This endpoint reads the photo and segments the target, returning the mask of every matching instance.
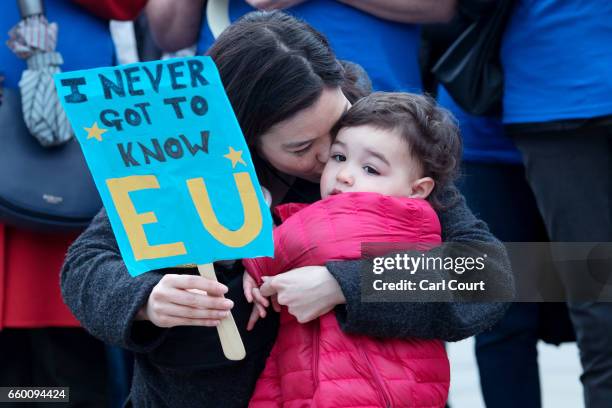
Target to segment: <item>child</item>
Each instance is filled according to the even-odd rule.
[[[375,93],[358,101],[340,120],[333,131],[334,141],[321,180],[321,200],[313,204],[285,204],[274,209],[283,222],[274,232],[276,258],[258,258],[243,261],[248,273],[261,285],[263,275],[274,275],[300,266],[323,265],[330,260],[361,258],[361,244],[367,242],[416,242],[425,244],[440,243],[440,225],[432,206],[438,206],[438,195],[455,176],[460,154],[460,142],[457,129],[450,116],[427,97],[402,93]],[[444,407],[447,399],[450,373],[442,341],[421,339],[385,340],[347,334],[341,331],[333,311],[312,322],[301,324],[283,307],[278,337],[251,399],[250,406],[289,406],[345,407],[368,406]],[[245,292],[251,290],[246,278]]]

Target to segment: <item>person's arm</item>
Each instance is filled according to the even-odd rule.
[[[489,328],[503,316],[510,303],[484,302],[397,302],[391,303],[361,302],[360,274],[362,266],[360,261],[345,261],[343,262],[328,262],[327,268],[337,281],[346,300],[346,304],[336,307],[336,315],[342,329],[347,332],[382,337],[410,337],[433,338],[449,341],[457,341],[479,333]],[[513,284],[508,256],[504,247],[489,231],[485,223],[474,216],[467,206],[463,197],[459,196],[457,200],[445,210],[439,213],[442,229],[442,239],[446,242],[487,243],[487,276],[495,276],[496,293],[505,298],[511,298],[513,291]],[[430,271],[433,279],[445,279],[449,273],[442,271]],[[451,191],[447,198],[447,203],[453,195]],[[462,279],[455,275],[454,279]]]
[[[271,11],[272,10],[281,10],[295,6],[302,3],[307,0],[244,0],[254,8],[261,10]]]
[[[152,289],[161,279],[163,275],[158,272],[146,273],[134,278],[129,275],[122,259],[106,213],[103,209],[94,219],[91,224],[69,249],[61,273],[61,287],[64,300],[80,323],[93,335],[107,343],[117,345],[138,352],[144,352],[154,348],[163,340],[163,330],[157,329],[149,323],[141,322],[133,328],[133,322],[137,314],[145,303]]]
[[[135,19],[144,8],[146,4],[147,0],[71,0],[75,3],[83,7],[93,14],[101,18],[109,20],[119,20],[126,21]]]
[[[361,274],[365,265],[360,260],[350,261],[328,262],[326,266],[307,266],[289,271],[268,279],[261,287],[261,293],[265,296],[277,296],[278,303],[287,306],[290,312],[302,323],[308,322],[335,308],[337,318],[343,331],[379,337],[410,337],[433,338],[449,341],[457,341],[483,331],[490,327],[502,317],[509,304],[500,302],[474,302],[478,298],[474,293],[464,294],[462,298],[454,292],[431,292],[436,296],[435,301],[395,302],[361,302]],[[442,229],[442,237],[445,242],[468,243],[462,249],[461,256],[480,257],[483,249],[487,255],[486,268],[480,272],[472,271],[468,274],[458,275],[451,271],[431,269],[420,271],[420,276],[431,282],[453,279],[463,282],[475,282],[484,277],[487,287],[486,296],[494,295],[505,301],[511,300],[514,288],[508,257],[504,247],[489,231],[485,223],[474,217],[461,196],[456,200],[451,200],[457,190],[451,189],[443,201],[449,205],[446,210],[439,212]],[[458,256],[452,247],[442,246],[427,252],[432,257]]]
[[[438,0],[434,1],[430,0],[337,0],[343,3],[351,6],[381,18],[393,21],[405,23],[441,23],[450,21],[454,17],[457,0]]]
[[[165,274],[160,271],[151,271],[135,277],[130,276],[123,261],[106,213],[103,209],[94,219],[91,224],[69,249],[61,274],[61,287],[64,300],[79,321],[91,334],[107,343],[117,345],[138,352],[146,352],[153,349],[163,341],[166,331],[163,327],[171,327],[179,325],[212,326],[232,308],[232,302],[219,296],[228,291],[225,286],[198,276],[175,274]],[[206,291],[209,296],[193,290]]]
[[[179,50],[192,45],[197,41],[202,17],[205,0],[149,0],[146,7],[146,15],[148,19],[152,36],[156,43],[163,51],[172,52]]]

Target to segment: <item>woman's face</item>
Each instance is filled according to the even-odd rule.
[[[334,88],[325,88],[316,102],[310,107],[298,112],[291,117],[275,125],[261,136],[258,147],[258,153],[275,168],[283,173],[305,179],[314,182],[319,182],[325,164],[328,160],[331,140],[330,133],[331,128],[345,111],[349,108],[350,104],[338,86]]]

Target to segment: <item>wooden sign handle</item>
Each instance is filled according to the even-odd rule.
[[[245,358],[246,352],[237,327],[232,315],[231,313],[221,321],[217,328],[218,333],[224,354],[229,360],[241,360]],[[213,263],[196,265],[201,276],[211,280],[218,281],[215,273]]]

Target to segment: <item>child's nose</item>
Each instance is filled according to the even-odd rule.
[[[350,171],[346,168],[340,170],[337,174],[337,180],[342,183],[345,184],[349,185],[353,185],[354,181],[354,179]]]

